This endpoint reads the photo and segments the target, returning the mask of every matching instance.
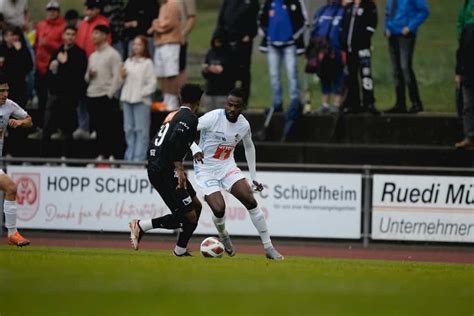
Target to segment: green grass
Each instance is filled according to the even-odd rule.
[[[283,262],[270,262],[262,256],[240,255],[234,258],[206,259],[199,256],[191,258],[176,258],[165,252],[94,249],[75,249],[34,247],[23,249],[0,247],[0,316],[41,314],[48,315],[223,315],[472,315],[474,311],[474,278],[472,265],[415,263],[326,259],[291,257]]]
[[[461,1],[433,0],[428,0],[431,9],[431,13],[425,24],[421,28],[417,40],[414,64],[415,71],[418,79],[421,96],[427,111],[438,112],[455,112],[453,78],[454,74],[455,52],[457,47],[455,26],[458,11],[461,5]],[[373,40],[373,62],[376,98],[378,108],[386,109],[394,104],[394,92],[391,66],[386,39],[383,36],[383,15],[386,1],[378,1],[379,21],[379,26]],[[199,62],[203,57],[209,45],[211,35],[214,29],[217,16],[217,8],[221,2],[220,0],[198,0],[198,7],[199,11],[197,25],[190,39],[189,49],[196,62],[194,66],[190,67],[190,77],[194,80],[202,81],[199,72]],[[253,82],[252,89],[253,93],[250,102],[250,108],[257,109],[268,107],[272,99],[267,67],[266,57],[255,49],[252,70]],[[44,7],[47,0],[30,1],[31,12],[35,21],[43,17]],[[313,78],[309,78],[313,109],[320,104],[319,86]],[[82,11],[82,0],[61,0],[62,8],[74,7]],[[302,71],[304,62],[300,61],[300,76],[304,77]],[[259,42],[258,38],[255,43],[257,48]],[[287,86],[285,82],[285,92],[287,95]]]

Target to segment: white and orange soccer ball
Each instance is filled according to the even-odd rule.
[[[204,257],[211,258],[219,258],[223,256],[224,252],[224,246],[217,238],[213,237],[207,237],[207,238],[203,240],[200,246],[200,249],[201,253]]]

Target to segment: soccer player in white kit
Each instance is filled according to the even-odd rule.
[[[200,133],[199,146],[194,143],[191,147],[194,158],[194,168],[196,175],[196,182],[204,194],[205,199],[213,213],[213,221],[219,234],[219,238],[223,242],[226,252],[231,256],[235,255],[232,243],[225,227],[225,202],[221,190],[227,190],[241,202],[247,209],[252,221],[258,232],[262,241],[267,259],[281,260],[285,259],[272,245],[264,214],[260,208],[246,179],[234,160],[234,150],[237,144],[242,140],[252,182],[256,191],[263,191],[263,185],[257,181],[256,173],[255,148],[251,138],[251,131],[249,122],[241,113],[244,107],[244,95],[241,89],[234,89],[229,94],[225,108],[211,111],[200,117],[197,129]]]
[[[0,156],[3,152],[3,146],[5,134],[7,127],[13,128],[24,127],[32,127],[32,119],[20,106],[8,98],[9,88],[6,76],[0,73]],[[5,225],[8,230],[8,244],[20,247],[26,246],[30,244],[30,241],[21,236],[16,227],[16,214],[17,210],[16,197],[17,187],[13,180],[0,169],[0,190],[5,191],[3,208],[5,215]]]

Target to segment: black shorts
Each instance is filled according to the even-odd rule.
[[[192,199],[196,196],[196,192],[188,179],[187,182],[187,189],[176,189],[178,181],[174,174],[174,170],[160,172],[156,172],[148,170],[148,177],[152,185],[158,192],[172,213],[176,215],[183,215],[193,210]]]
[[[180,45],[179,65],[179,71],[181,72],[185,70],[187,65],[187,43]]]

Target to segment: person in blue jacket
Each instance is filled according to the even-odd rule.
[[[344,13],[344,9],[339,0],[328,0],[327,3],[317,10],[314,16],[313,21],[314,26],[311,35],[311,39],[326,39],[334,50],[336,57],[335,59],[340,66],[331,70],[338,73],[327,73],[323,72],[320,76],[321,95],[322,106],[315,112],[319,114],[334,112],[339,112],[339,107],[341,103],[344,87],[343,82],[344,78],[343,69],[343,64],[340,41],[340,24]],[[331,94],[333,97],[333,104],[329,104]]]
[[[412,67],[413,57],[417,32],[419,28],[429,15],[429,9],[426,0],[387,0],[385,15],[385,34],[388,39],[390,55],[392,63],[395,83],[396,97],[396,105],[387,113],[406,113],[407,111],[405,97],[405,87],[407,85],[412,106],[408,111],[408,113],[416,113],[424,110],[420,97],[416,78]]]

